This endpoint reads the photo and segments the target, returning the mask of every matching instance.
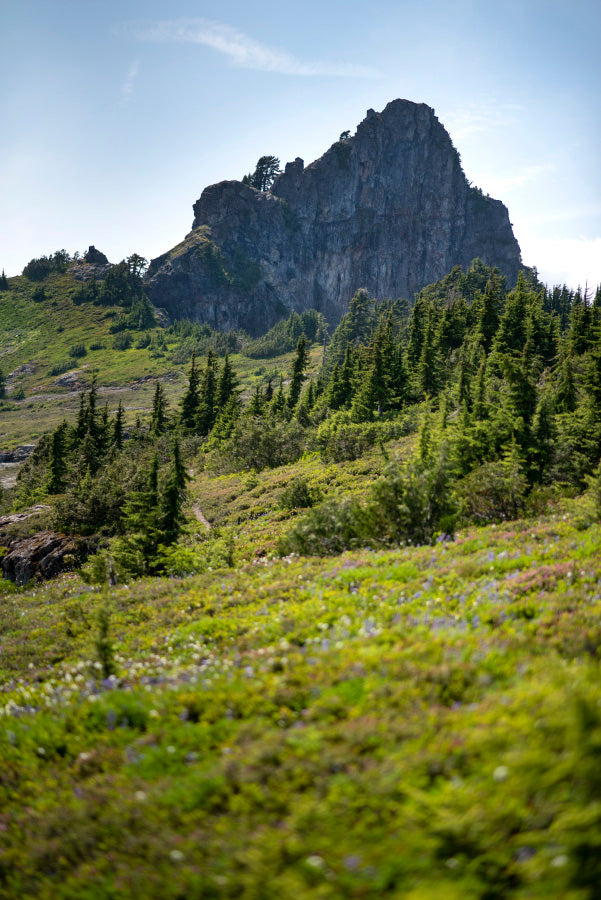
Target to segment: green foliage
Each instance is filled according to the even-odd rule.
[[[97,630],[95,640],[96,661],[99,665],[101,674],[105,680],[116,673],[115,656],[115,651],[110,632],[111,630],[111,611],[107,602],[104,602],[99,609],[97,617]]]
[[[280,504],[283,509],[289,510],[312,507],[322,500],[323,496],[321,490],[311,485],[307,479],[299,475],[291,481],[283,491],[280,497]]]
[[[30,260],[24,268],[22,274],[31,281],[42,281],[47,278],[50,274],[64,272],[71,259],[70,255],[64,250],[60,250],[51,255],[44,256]]]
[[[238,420],[234,426],[231,436],[220,449],[212,462],[215,467],[238,471],[250,470],[260,471],[266,468],[272,468],[296,461],[304,451],[306,439],[303,427],[295,420],[283,423],[270,419],[243,418]]]
[[[132,347],[133,343],[132,338],[130,334],[126,332],[116,334],[114,338],[112,344],[113,349],[117,351],[124,351],[128,350]]]
[[[317,341],[322,342],[327,336],[327,327],[323,316],[314,310],[310,309],[299,314],[293,311],[288,318],[277,323],[262,337],[244,343],[243,350],[244,354],[251,358],[271,358],[291,351],[296,348],[300,338],[304,336],[309,345]]]
[[[280,160],[273,156],[267,155],[259,158],[257,164],[253,173],[244,176],[243,183],[261,191],[265,191],[269,190],[278,174],[280,174]]]
[[[457,493],[461,509],[461,516],[466,521],[480,523],[496,522],[517,518],[524,510],[528,484],[524,473],[522,464],[514,443],[501,460],[485,463],[475,468],[457,484]]]
[[[439,534],[449,538],[453,535],[457,506],[453,493],[450,468],[444,447],[428,465],[418,459],[403,467],[391,463],[371,490],[365,503],[349,498],[338,501],[328,501],[312,510],[280,539],[278,548],[279,554],[300,553],[306,555],[329,555],[362,546],[382,546],[432,543]]]
[[[82,358],[88,354],[84,343],[80,343],[72,346],[69,350],[69,356],[74,359]]]

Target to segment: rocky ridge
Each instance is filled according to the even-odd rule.
[[[193,229],[181,244],[152,262],[147,274],[151,303],[166,308],[173,318],[188,317],[220,329],[241,327],[253,334],[261,333],[290,311],[314,307],[335,324],[344,312],[354,291],[363,286],[375,297],[408,297],[447,273],[456,264],[467,267],[475,257],[500,269],[514,284],[522,261],[505,205],[469,185],[448,133],[428,106],[395,99],[379,114],[370,109],[353,136],[338,141],[319,159],[305,168],[302,158],[288,164],[267,193],[233,180],[208,186],[194,205]]]

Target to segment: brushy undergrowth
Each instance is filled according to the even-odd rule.
[[[580,500],[556,515],[460,532],[453,543],[382,551],[359,550],[334,559],[262,558],[235,569],[222,568],[188,578],[145,579],[126,587],[94,588],[71,576],[0,600],[2,631],[0,714],[0,895],[10,898],[352,898],[597,898],[601,881],[600,748],[601,528]]]

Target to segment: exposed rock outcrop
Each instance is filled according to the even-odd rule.
[[[242,327],[255,334],[264,331],[289,311],[316,307],[332,322],[337,322],[357,287],[365,287],[374,297],[412,297],[420,288],[444,276],[457,263],[466,267],[477,257],[501,270],[513,284],[522,262],[505,206],[469,185],[449,136],[429,106],[395,99],[379,115],[371,109],[353,137],[336,142],[320,159],[305,168],[301,158],[289,163],[267,193],[233,180],[207,187],[195,204],[192,231],[180,245],[152,262],[147,273],[151,302],[167,309],[173,318],[189,317],[221,329]]]
[[[2,559],[2,572],[4,578],[14,581],[20,587],[34,579],[46,580],[64,571],[72,569],[85,560],[88,555],[97,548],[98,539],[74,537],[50,531],[43,531],[29,537],[13,541]]]
[[[72,264],[69,271],[75,279],[81,281],[88,281],[92,279],[101,280],[105,278],[112,266],[105,254],[97,249],[94,245],[90,245],[87,252],[82,258],[80,262]]]

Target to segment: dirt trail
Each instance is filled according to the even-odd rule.
[[[205,528],[208,533],[211,529],[211,524],[205,516],[199,504],[198,503],[194,503],[191,508],[193,513],[196,518]]]

